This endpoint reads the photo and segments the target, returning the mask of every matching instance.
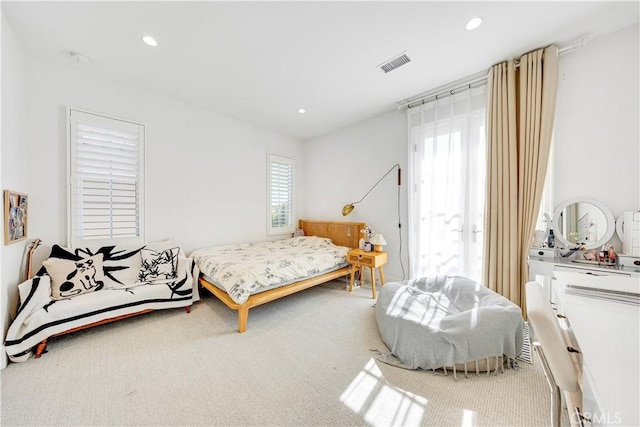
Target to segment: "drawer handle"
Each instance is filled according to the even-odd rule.
[[[539,251],[538,254],[539,256],[543,256],[544,254],[544,252],[543,251]]]
[[[633,261],[633,264],[637,266],[640,266],[640,260],[637,260]]]

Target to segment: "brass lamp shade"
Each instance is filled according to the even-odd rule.
[[[349,215],[353,210],[355,206],[353,205],[355,204],[346,204],[348,205],[344,205],[342,209],[342,215],[345,216]]]

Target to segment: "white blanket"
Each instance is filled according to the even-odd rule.
[[[330,239],[313,236],[305,236],[265,242],[241,244],[199,249],[190,255],[196,262],[201,272],[215,284],[223,288],[236,303],[243,304],[250,295],[281,284],[286,284],[324,272],[345,265],[348,248],[334,245]]]
[[[7,333],[5,347],[8,356],[14,362],[26,361],[31,355],[33,347],[43,340],[56,334],[104,320],[139,312],[149,309],[154,310],[192,306],[193,302],[199,299],[197,295],[197,282],[193,278],[193,274],[199,274],[192,259],[180,258],[178,266],[178,278],[171,283],[137,285],[132,287],[110,288],[84,294],[71,298],[56,300],[51,300],[51,284],[49,276],[37,276],[18,285],[21,303],[16,316]]]

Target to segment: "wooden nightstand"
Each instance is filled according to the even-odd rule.
[[[360,272],[360,280],[363,281],[363,267],[369,267],[371,271],[372,293],[373,299],[376,299],[375,278],[375,269],[378,268],[380,277],[381,284],[384,285],[385,282],[383,269],[383,265],[387,263],[387,252],[366,252],[359,249],[355,249],[348,252],[347,256],[347,260],[352,266],[350,280],[349,291],[352,292],[353,288],[354,276],[356,269]]]

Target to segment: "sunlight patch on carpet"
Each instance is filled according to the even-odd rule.
[[[476,425],[475,420],[475,411],[465,409],[464,411],[463,409],[463,418],[461,423],[461,427],[472,427]]]
[[[351,410],[361,415],[370,424],[376,426],[396,426],[421,425],[425,415],[425,411],[428,400],[420,396],[389,385],[384,378],[372,357],[340,397],[340,401]]]

